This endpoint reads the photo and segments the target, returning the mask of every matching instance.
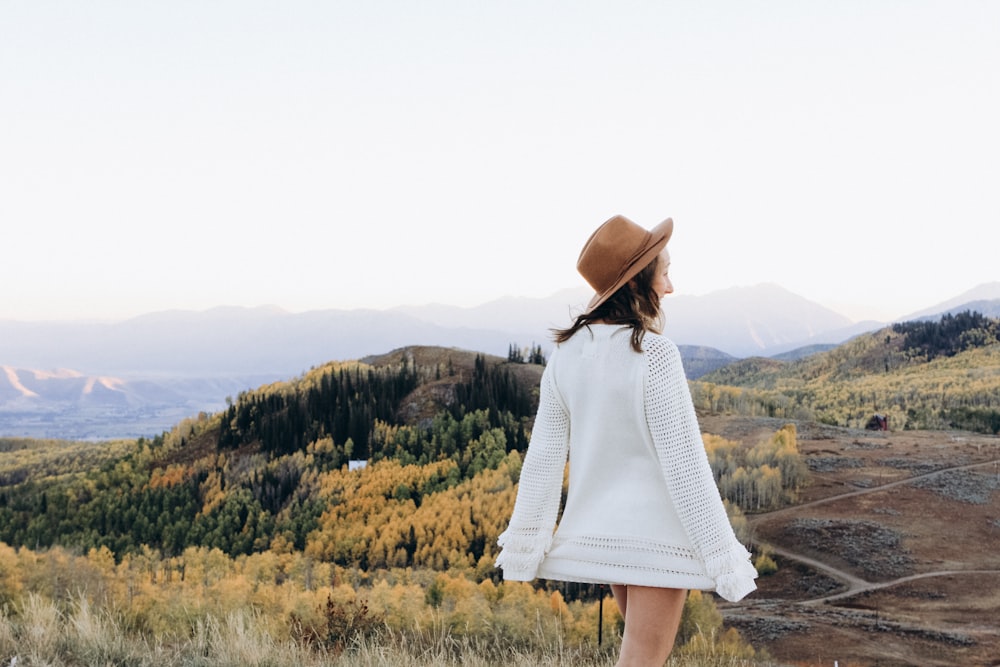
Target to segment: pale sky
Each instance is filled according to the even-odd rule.
[[[504,296],[542,296],[584,284],[575,271],[576,256],[594,227],[618,212],[649,228],[669,215],[675,219],[672,278],[678,295],[772,282],[856,318],[901,316],[1000,277],[1000,2],[990,0],[684,1],[261,1],[250,0],[90,1],[0,0],[0,319],[119,319],[157,310],[274,304],[291,311],[439,303],[470,306]]]

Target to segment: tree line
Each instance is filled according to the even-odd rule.
[[[533,343],[529,348],[522,348],[515,343],[510,343],[508,350],[507,361],[514,363],[527,363],[540,365],[544,366],[547,361],[543,351],[541,345]]]
[[[865,428],[875,413],[888,417],[891,429],[960,429],[993,434],[1000,433],[1000,346],[997,340],[1000,321],[973,312],[944,316],[938,321],[904,323],[855,338],[835,349],[789,363],[769,360],[746,360],[723,372],[711,374],[691,383],[691,392],[697,409],[714,413],[772,417],[793,420],[812,420],[837,426]]]
[[[337,443],[352,442],[354,451],[344,454],[365,460],[369,455],[368,440],[373,420],[394,420],[400,400],[415,389],[419,380],[414,364],[401,364],[395,368],[362,368],[361,364],[351,368],[331,368],[304,382],[293,383],[280,390],[270,388],[242,394],[224,411],[219,431],[218,444],[223,450],[259,442],[263,450],[279,455],[303,449],[307,443],[329,436]]]
[[[956,314],[946,314],[938,320],[914,321],[897,323],[892,326],[892,331],[904,335],[903,350],[911,354],[919,354],[929,361],[941,356],[950,357],[970,349],[996,344],[1000,338],[1000,319],[987,317],[976,311],[967,310]]]
[[[796,427],[788,423],[769,438],[750,447],[713,435],[704,436],[711,467],[722,496],[745,511],[768,511],[795,501],[797,493],[809,480],[809,470],[798,449]]]

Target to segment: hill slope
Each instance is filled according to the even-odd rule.
[[[119,555],[147,545],[174,556],[190,546],[216,547],[233,556],[267,549],[277,536],[300,549],[323,537],[316,531],[343,491],[337,491],[351,459],[395,463],[398,468],[383,468],[395,490],[404,485],[412,502],[467,482],[484,470],[518,464],[517,452],[525,450],[542,368],[460,350],[414,347],[358,362],[329,363],[289,382],[275,383],[242,393],[223,412],[184,420],[169,433],[139,443],[126,454],[108,458],[99,470],[87,465],[93,458],[67,457],[74,445],[48,442],[35,446],[17,445],[0,468],[0,540],[13,545],[47,546],[57,544],[87,549],[105,546]],[[368,542],[346,553],[314,545],[345,566],[369,561]],[[431,539],[425,559],[438,553]],[[409,477],[427,477],[417,486]],[[93,445],[96,452],[109,445]]]
[[[496,580],[495,543],[512,507],[542,367],[454,349],[412,346],[359,361],[325,364],[295,379],[241,393],[223,412],[185,420],[160,438],[101,444],[0,440],[0,541],[35,549],[58,544],[81,553],[107,546],[111,554],[183,568],[190,549],[218,549],[229,555],[296,553],[356,574],[388,568],[463,572],[476,581]],[[761,456],[781,446],[781,468],[801,466],[790,506],[733,520],[749,529],[757,555],[770,553],[779,565],[747,603],[722,607],[727,620],[783,660],[942,665],[957,654],[970,665],[1000,648],[997,631],[972,624],[974,610],[996,608],[993,587],[976,584],[1000,569],[993,549],[996,527],[990,513],[997,488],[989,471],[998,459],[997,438],[940,432],[875,433],[797,420],[798,444],[785,419],[727,417],[702,410],[702,429],[733,441],[706,438],[714,462],[721,451]],[[813,372],[845,382],[873,377],[865,368],[880,357],[848,347],[826,361],[811,359]],[[757,471],[732,471],[725,484],[752,491],[778,470],[767,463]],[[992,350],[980,347],[933,360],[909,358],[906,363],[925,372],[934,364]],[[792,364],[761,365],[748,374],[762,384]],[[900,332],[880,343],[906,358]],[[572,594],[593,599],[598,591],[582,585]],[[350,461],[369,459],[359,470]],[[883,641],[868,642],[874,630]]]
[[[702,377],[694,392],[703,406],[718,409],[738,410],[737,403],[752,405],[757,414],[814,419],[843,426],[864,427],[875,413],[888,414],[892,428],[960,428],[997,434],[1000,430],[1000,321],[970,312],[957,315],[948,315],[935,322],[902,323],[860,336],[838,347],[791,362],[758,358],[743,359]]]

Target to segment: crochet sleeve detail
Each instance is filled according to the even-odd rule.
[[[554,355],[542,376],[538,409],[528,448],[523,462],[514,509],[508,527],[498,538],[498,544],[502,547],[495,564],[503,569],[505,580],[529,581],[535,578],[539,565],[551,546],[559,508],[569,440],[569,420],[567,412],[556,391],[550,371]]]
[[[647,368],[645,383],[645,413],[650,432],[659,457],[666,484],[683,526],[705,565],[707,573],[716,583],[716,593],[730,601],[737,601],[756,589],[754,580],[758,574],[750,561],[748,552],[736,537],[724,508],[707,456],[677,347],[666,338],[647,335],[644,345]]]

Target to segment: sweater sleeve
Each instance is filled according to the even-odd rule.
[[[643,345],[648,366],[645,383],[645,409],[648,426],[659,457],[666,484],[683,526],[705,565],[707,573],[716,583],[716,593],[730,601],[737,601],[754,590],[757,573],[749,559],[749,554],[736,537],[724,508],[705,450],[678,349],[670,340],[659,336],[646,336]]]
[[[514,509],[508,527],[498,538],[498,544],[502,547],[495,564],[502,569],[506,580],[529,581],[535,578],[540,564],[551,545],[559,508],[569,440],[569,420],[567,412],[555,389],[551,371],[555,358],[554,354],[542,376],[538,409],[528,448],[523,462]]]

